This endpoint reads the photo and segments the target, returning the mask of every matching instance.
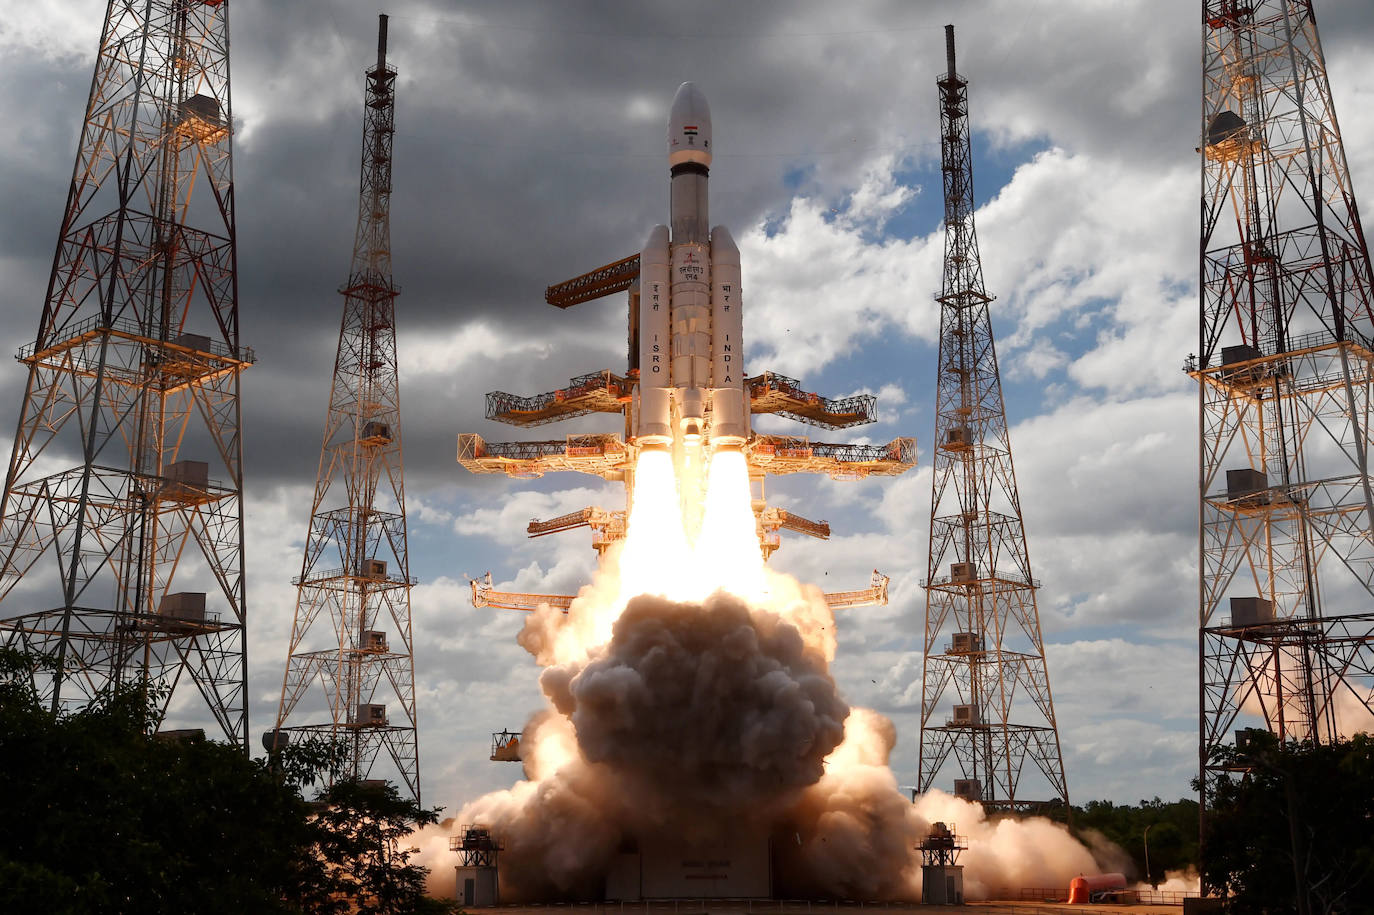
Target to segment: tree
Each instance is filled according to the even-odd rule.
[[[337,909],[365,915],[400,915],[425,910],[450,911],[452,907],[424,897],[426,869],[409,861],[413,851],[398,844],[417,826],[430,825],[438,821],[439,809],[422,809],[415,801],[401,796],[393,784],[343,779],[321,792],[313,819],[317,855],[323,862],[335,892],[346,897],[355,908]]]
[[[237,747],[194,736],[177,738],[154,734],[160,706],[158,687],[145,681],[119,685],[76,712],[53,713],[37,700],[29,674],[45,660],[0,650],[0,769],[8,779],[0,800],[0,896],[6,911],[64,913],[329,913],[354,894],[369,899],[364,912],[423,911],[423,871],[393,851],[404,821],[433,823],[438,812],[394,803],[394,793],[341,782],[321,794],[325,802],[337,795],[337,812],[305,802],[301,791],[338,773],[343,748],[322,740],[290,745],[269,760],[250,760]],[[390,841],[391,854],[378,855],[364,845],[374,837]]]
[[[1169,871],[1184,870],[1197,867],[1198,804],[1189,798],[1167,803],[1156,797],[1151,800],[1141,800],[1138,806],[1118,805],[1110,801],[1090,801],[1081,808],[1075,807],[1074,830],[1093,829],[1105,836],[1129,855],[1135,866],[1132,876],[1145,880],[1159,880]],[[1144,865],[1145,831],[1149,828],[1149,874]]]
[[[1367,910],[1366,898],[1374,883],[1374,744],[1366,734],[1332,744],[1282,743],[1266,731],[1251,731],[1246,748],[1220,747],[1214,761],[1230,769],[1215,782],[1205,838],[1204,883],[1231,896],[1230,909],[1238,913],[1335,913]]]

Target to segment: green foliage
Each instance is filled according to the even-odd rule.
[[[1187,798],[1168,803],[1156,797],[1152,800],[1141,800],[1138,806],[1117,805],[1110,801],[1091,801],[1082,807],[1075,807],[1074,826],[1077,830],[1092,829],[1102,834],[1128,854],[1135,866],[1135,872],[1129,876],[1148,881],[1162,882],[1167,871],[1181,871],[1198,867],[1198,803]],[[1148,828],[1149,874],[1145,866],[1146,828]]]
[[[328,913],[346,911],[356,895],[364,913],[423,912],[423,869],[408,863],[408,854],[394,852],[396,841],[416,823],[433,823],[438,814],[399,798],[395,792],[340,781],[321,795],[325,805],[306,803],[299,791],[339,772],[344,749],[328,741],[308,741],[286,747],[268,761],[248,759],[238,747],[201,738],[177,739],[153,735],[159,704],[156,689],[143,682],[120,686],[75,713],[54,713],[38,702],[28,674],[44,660],[0,651],[0,769],[8,778],[0,797],[0,896],[6,911],[57,913]]]
[[[1374,742],[1365,734],[1334,744],[1291,743],[1282,745],[1267,732],[1255,731],[1245,752],[1227,745],[1219,750],[1214,762],[1234,769],[1215,781],[1207,818],[1205,882],[1231,894],[1230,911],[1244,915],[1252,913],[1304,912],[1323,913],[1368,911],[1368,896],[1374,888]]]
[[[362,915],[398,915],[414,912],[424,897],[426,868],[409,863],[413,850],[400,845],[416,825],[430,825],[438,821],[438,810],[425,810],[388,783],[339,781],[321,793],[315,818],[317,855],[323,860],[332,886],[350,899],[355,908],[322,909],[318,911],[352,911]]]

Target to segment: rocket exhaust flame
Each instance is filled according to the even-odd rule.
[[[744,454],[737,450],[719,449],[711,458],[702,528],[695,548],[696,564],[716,586],[753,604],[764,604],[768,595],[763,562],[752,505],[747,463]]]
[[[680,600],[689,595],[691,570],[685,560],[690,552],[681,512],[681,502],[671,454],[665,450],[651,449],[643,452],[636,464],[633,499],[627,524],[625,543],[620,555],[620,594],[616,601],[617,615],[631,597],[642,594],[653,594]]]

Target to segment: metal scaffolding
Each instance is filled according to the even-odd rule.
[[[811,392],[804,391],[799,380],[778,373],[767,372],[745,379],[752,414],[775,414],[823,428],[839,429],[875,422],[876,395],[864,394],[838,399],[827,398]]]
[[[577,376],[570,380],[568,387],[528,397],[497,391],[486,394],[486,419],[524,427],[536,426],[594,413],[622,413],[631,396],[632,388],[630,381],[607,370]]]
[[[590,507],[546,520],[531,519],[527,527],[527,534],[531,539],[585,527],[593,531],[593,545],[599,554],[624,537],[627,530],[627,519],[625,511],[610,511],[597,507]],[[754,506],[761,548],[766,560],[780,545],[779,530],[786,530],[824,540],[830,537],[830,526],[826,521],[816,522],[778,508],[768,507],[760,500]]]
[[[1216,753],[1243,725],[1260,723],[1284,740],[1333,741],[1352,725],[1341,712],[1369,715],[1374,686],[1374,508],[1368,465],[1374,323],[1371,319],[1371,270],[1310,0],[1204,0],[1202,7],[1201,213],[1199,350],[1184,367],[1199,383],[1200,433],[1199,543],[1200,797],[1203,822],[1219,769]]]
[[[585,473],[616,481],[624,480],[632,465],[631,448],[616,434],[569,435],[563,440],[508,442],[487,442],[474,432],[459,435],[457,460],[472,473],[503,473],[512,477],[536,478],[547,472],[570,471]],[[896,476],[909,470],[916,463],[916,447],[914,438],[898,438],[885,445],[815,443],[802,436],[755,435],[746,449],[752,469],[769,474],[822,473],[837,479],[857,479],[869,476]]]
[[[533,612],[545,606],[567,612],[577,595],[557,595],[521,592],[507,592],[495,590],[491,573],[487,572],[482,579],[470,579],[471,599],[474,608],[489,607]],[[868,588],[839,592],[831,592],[823,594],[826,604],[831,610],[859,606],[885,606],[888,602],[888,577],[874,569]]]
[[[567,387],[531,396],[517,395],[499,391],[486,394],[486,419],[523,427],[532,427],[595,413],[622,414],[632,399],[634,382],[607,369],[571,378]],[[775,414],[823,428],[840,429],[875,422],[876,396],[869,394],[833,399],[803,390],[799,380],[777,373],[768,372],[745,379],[752,414]]]
[[[247,723],[239,375],[254,359],[239,338],[230,101],[228,4],[159,0],[130,4],[108,3],[69,193],[36,338],[18,354],[29,376],[0,507],[0,598],[9,617],[0,622],[0,644],[47,658],[33,670],[34,687],[54,711],[80,706],[111,686],[146,676],[171,688],[161,695],[163,717],[174,700],[191,717],[208,712],[228,741],[247,750]]]
[[[945,269],[940,297],[941,315],[931,513],[924,650],[919,789],[929,790],[951,753],[963,775],[954,782],[955,793],[992,809],[1031,809],[1055,799],[1068,806],[1068,794],[1035,597],[1039,584],[1031,574],[988,307],[993,298],[985,291],[974,224],[971,147],[967,115],[967,81],[956,72],[953,27],[946,26],[948,72],[939,77],[945,212]],[[1020,784],[1028,760],[1050,794],[1035,800]],[[951,690],[955,694],[952,715],[943,703]]]
[[[419,803],[420,789],[410,592],[403,459],[394,308],[397,291],[392,279],[389,223],[396,72],[386,61],[387,16],[380,16],[377,61],[366,72],[360,208],[349,279],[342,289],[344,308],[308,536],[297,586],[297,601],[275,731],[263,736],[268,745],[290,734],[320,734],[343,740],[350,751],[345,776],[366,780],[384,749],[403,788]],[[317,683],[325,692],[329,722],[291,724],[297,706]]]
[[[584,274],[546,288],[545,299],[548,304],[565,309],[571,306],[630,289],[638,279],[640,271],[640,253],[636,253]]]

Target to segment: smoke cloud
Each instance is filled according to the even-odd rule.
[[[527,723],[521,741],[525,780],[464,805],[454,822],[483,824],[502,840],[500,900],[508,903],[598,898],[620,852],[664,847],[664,842],[726,844],[747,835],[770,844],[775,891],[794,897],[910,901],[920,899],[921,861],[918,845],[936,819],[954,825],[969,844],[963,859],[966,897],[976,900],[1008,887],[1065,885],[1079,873],[1099,873],[1098,861],[1061,826],[1042,819],[988,821],[980,807],[934,791],[913,803],[903,795],[887,763],[897,738],[892,722],[876,712],[848,707],[827,667],[835,654],[834,618],[820,590],[766,569],[758,552],[744,475],[739,498],[719,499],[714,473],[703,530],[716,530],[710,543],[688,548],[677,519],[671,471],[661,492],[648,492],[642,465],[626,544],[609,552],[594,581],[582,590],[566,614],[546,607],[528,616],[518,640],[544,669],[539,684],[550,705]],[[452,859],[432,829],[415,837],[439,892],[450,892]],[[725,587],[711,593],[683,567],[703,572]],[[719,539],[737,545],[722,551]]]

